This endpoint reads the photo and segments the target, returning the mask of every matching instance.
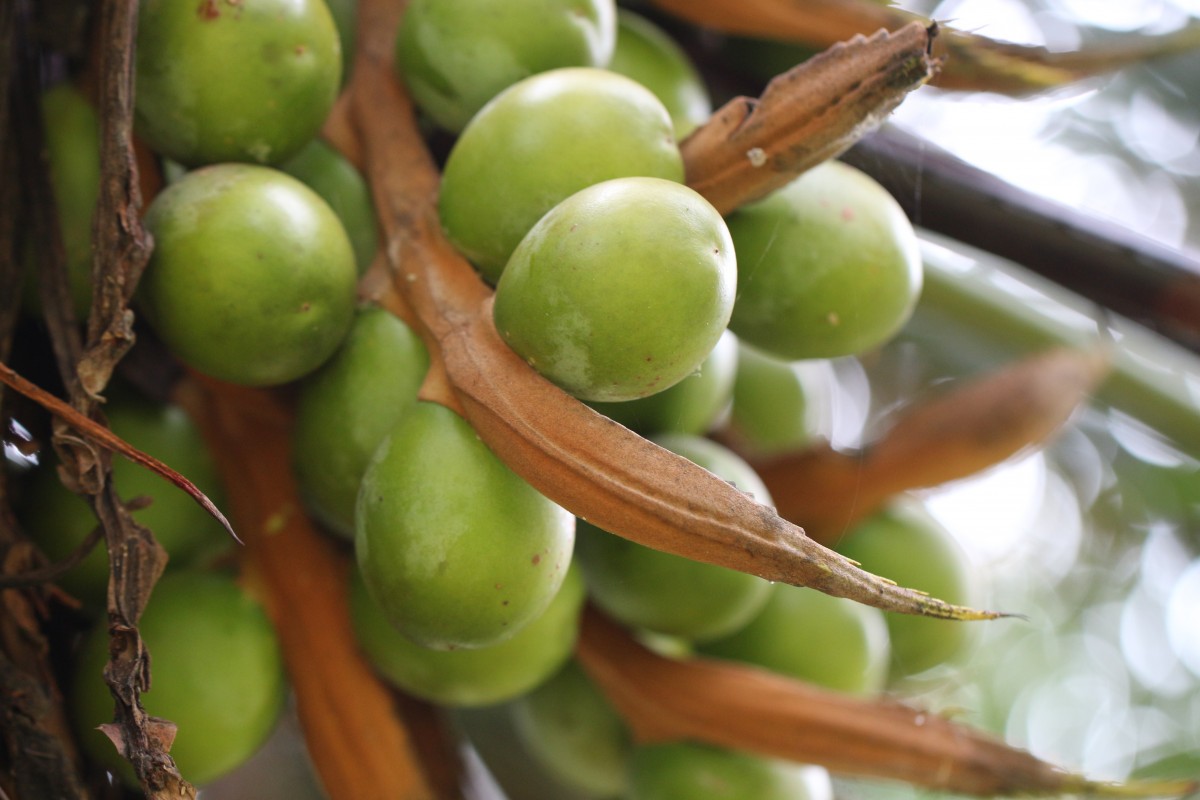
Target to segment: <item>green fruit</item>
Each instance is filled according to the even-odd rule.
[[[833,597],[811,589],[782,585],[776,587],[764,608],[745,626],[731,636],[701,645],[700,651],[708,655],[750,663],[783,675],[839,691],[860,695],[875,695],[883,689],[888,677],[890,651],[887,626],[879,610],[843,598]]]
[[[861,564],[863,569],[951,603],[971,606],[975,604],[970,582],[971,572],[965,553],[948,532],[918,506],[908,504],[893,506],[861,522],[835,544],[838,551]],[[918,673],[961,655],[972,640],[972,626],[968,623],[887,612],[885,616],[891,641],[892,677]]]
[[[737,370],[733,388],[733,400],[730,418],[730,428],[742,447],[760,455],[769,455],[798,450],[821,437],[829,437],[832,425],[833,393],[836,379],[831,365],[825,360],[785,361],[766,354],[739,341]]]
[[[708,120],[712,112],[712,106],[707,89],[698,71],[682,48],[663,30],[648,19],[627,9],[619,9],[617,19],[616,47],[609,65],[610,70],[628,76],[650,89],[664,104],[671,116],[677,140],[682,140],[696,127]]]
[[[353,247],[358,275],[362,275],[370,265],[378,249],[378,227],[374,204],[368,187],[362,175],[345,157],[321,140],[314,139],[292,158],[280,165],[280,169],[305,183],[326,201],[342,222]]]
[[[623,797],[628,784],[627,767],[632,747],[630,731],[602,693],[575,661],[571,660],[554,676],[513,703],[511,709],[515,729],[531,755],[554,777],[569,787],[595,797]]]
[[[341,82],[341,48],[335,23],[324,0],[193,0],[141,0],[139,7],[136,70],[135,124],[138,132],[156,152],[188,166],[234,161],[275,164],[291,156],[315,136],[331,110]]]
[[[778,357],[789,359],[828,358],[865,353],[890,339],[910,317],[922,286],[922,269],[915,231],[897,202],[872,178],[840,162],[825,162],[762,201],[747,206],[729,215],[728,223],[743,266],[738,279],[738,299],[729,326],[744,341]]]
[[[342,68],[342,84],[348,79],[352,69],[356,48],[358,4],[358,0],[325,0],[336,28],[340,44]]]
[[[609,63],[615,43],[615,7],[612,0],[412,0],[406,11],[396,38],[395,63],[419,107],[440,126],[457,134],[487,102],[512,84],[535,74],[562,67],[604,67]]]
[[[766,603],[774,586],[761,578],[723,567],[695,561],[640,545],[580,521],[578,525],[577,557],[582,567],[592,600],[607,613],[628,626],[697,641],[727,636],[750,621]],[[672,435],[658,437],[655,442],[697,463],[768,505],[771,501],[768,492],[750,466],[720,444],[697,437]]]
[[[467,422],[447,408],[420,401],[404,415],[377,452],[362,479],[356,510],[356,554],[368,589],[394,627],[417,644],[436,649],[485,647],[509,639],[543,612],[559,589],[571,560],[575,526],[571,515],[533,489],[490,452]]]
[[[132,513],[135,520],[151,529],[170,557],[168,569],[190,566],[230,548],[231,541],[223,528],[186,493],[151,471],[122,457],[112,458],[113,485],[126,502],[138,497],[150,498],[153,503]],[[131,445],[157,458],[193,482],[219,506],[223,505],[219,476],[201,434],[180,407],[155,404],[126,392],[112,392],[104,411],[112,430]],[[99,523],[85,500],[64,488],[51,462],[38,469],[30,482],[24,523],[49,559],[56,561],[66,558]],[[101,541],[84,560],[58,579],[61,586],[91,608],[102,609],[106,595],[109,571],[106,547]]]
[[[665,390],[696,371],[724,332],[731,308],[737,272],[733,248],[721,216],[702,196],[683,185],[656,178],[622,178],[593,185],[564,200],[538,221],[514,253],[496,290],[494,309],[495,326],[507,343],[541,374],[580,399],[603,401],[631,400]]]
[[[726,330],[697,371],[664,391],[639,399],[618,403],[592,402],[592,407],[625,426],[644,435],[671,433],[701,435],[709,431],[723,414],[729,409],[738,359],[738,346],[735,335]]]
[[[318,518],[337,533],[353,538],[354,532],[354,509],[361,479],[379,443],[391,431],[402,414],[416,402],[417,393],[429,366],[429,356],[418,336],[404,322],[378,306],[359,310],[344,342],[330,360],[300,383],[293,436],[293,466],[302,494]]]
[[[791,763],[697,743],[667,743],[640,747],[635,750],[631,762],[629,800],[771,800],[832,800],[833,792],[828,774],[823,768]]]
[[[230,577],[222,574],[185,571],[164,576],[154,588],[152,598],[140,620],[139,630],[152,658],[153,684],[141,697],[147,712],[177,724],[177,734],[169,752],[184,776],[194,784],[205,785],[233,769],[252,756],[273,729],[284,707],[286,684],[282,658],[273,629],[261,606],[244,593]],[[96,726],[112,721],[114,704],[101,675],[108,658],[108,626],[99,624],[88,633],[75,661],[70,702],[72,719],[82,747],[88,755],[132,785],[137,785],[130,767]]]
[[[82,322],[90,310],[92,286],[92,217],[98,199],[100,180],[99,148],[99,120],[95,110],[79,90],[70,84],[62,83],[48,89],[40,99],[45,135],[45,149],[66,259],[69,287],[76,317]],[[33,268],[24,286],[26,306],[31,309],[41,309],[36,268],[40,254],[30,252],[30,264]]]
[[[452,242],[494,285],[519,242],[544,214],[573,193],[602,181],[624,176],[648,176],[683,182],[683,166],[668,113],[650,91],[629,78],[602,69],[562,68],[538,74],[509,87],[478,113],[457,140],[446,161],[439,194],[439,212],[442,224]]]
[[[333,353],[349,328],[355,308],[357,276],[352,248],[341,223],[326,203],[303,183],[277,170],[251,165],[225,164],[191,171],[157,196],[144,221],[156,244],[140,288],[140,302],[157,333],[176,356],[200,372],[241,385],[271,385],[291,381],[315,369]]]
[[[351,616],[357,638],[365,653],[382,675],[406,692],[440,705],[460,707],[484,706],[508,701],[533,689],[556,672],[569,658],[577,638],[579,618],[585,597],[584,586],[577,569],[568,569],[560,587],[547,608],[512,636],[497,644],[471,649],[435,650],[416,644],[392,627],[385,613],[371,597],[365,584],[357,573],[351,584],[350,599]]]

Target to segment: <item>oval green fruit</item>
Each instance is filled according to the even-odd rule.
[[[420,401],[405,414],[377,451],[363,478],[357,499],[355,549],[366,586],[393,626],[417,644],[436,649],[472,648],[493,645],[511,637],[545,610],[561,585],[571,560],[574,537],[574,517],[533,489],[490,452],[467,422],[444,406]]]
[[[971,584],[971,571],[965,552],[946,530],[916,503],[896,503],[857,525],[835,544],[838,552],[860,563],[863,569],[954,604],[973,606],[976,600]],[[891,642],[891,678],[918,673],[962,655],[973,639],[974,627],[969,623],[887,612],[885,616]]]
[[[768,456],[800,449],[819,438],[828,438],[832,431],[833,398],[836,380],[832,365],[826,360],[787,361],[767,354],[740,341],[728,428],[741,448],[759,455]]]
[[[138,132],[157,153],[188,166],[234,161],[276,164],[292,155],[316,135],[331,109],[341,82],[341,48],[337,28],[324,0],[257,0],[248,3],[225,0],[140,0],[136,66],[135,124]]]
[[[141,698],[147,712],[177,724],[177,733],[170,752],[183,775],[197,786],[207,784],[241,764],[257,750],[273,729],[283,709],[286,693],[284,666],[274,630],[261,606],[247,595],[227,574],[184,571],[166,575],[157,583],[138,627],[153,661],[153,685]],[[69,701],[73,721],[83,749],[96,761],[134,786],[132,770],[97,726],[112,721],[114,703],[101,674],[108,659],[108,626],[99,623],[87,634],[75,661]]]
[[[809,588],[781,585],[775,588],[765,606],[748,624],[728,637],[703,644],[698,649],[708,655],[754,664],[780,674],[842,692],[866,696],[876,695],[883,689],[888,679],[890,650],[887,626],[879,610],[842,598],[830,596]]]
[[[395,62],[417,105],[440,126],[457,134],[487,102],[511,85],[534,74],[565,67],[605,67],[609,62],[615,43],[615,6],[612,0],[414,0],[408,6],[398,31],[395,48]]]
[[[529,622],[511,637],[494,645],[470,649],[436,650],[415,643],[393,628],[357,573],[351,584],[350,599],[351,617],[357,638],[365,653],[382,675],[404,691],[437,704],[456,707],[473,707],[497,704],[520,696],[550,678],[569,658],[578,635],[579,619],[585,596],[583,580],[576,569],[569,569],[560,587],[545,611]]]
[[[402,321],[381,307],[360,308],[345,340],[335,354],[315,372],[302,379],[298,392],[293,440],[293,467],[302,495],[319,520],[335,532],[352,539],[354,535],[354,510],[361,478],[381,441],[394,427],[401,415],[417,401],[417,394],[429,365],[428,353],[418,336]]]
[[[181,490],[148,469],[123,458],[112,459],[112,481],[123,500],[146,497],[153,502],[132,512],[134,520],[150,528],[169,556],[168,570],[190,566],[228,550],[232,543],[222,526]],[[160,460],[189,479],[218,505],[223,508],[223,491],[214,462],[199,431],[180,407],[153,403],[126,390],[112,390],[104,410],[112,430],[125,441]],[[30,481],[23,520],[41,549],[54,561],[66,558],[98,524],[87,502],[62,486],[53,463],[42,464]],[[102,541],[77,565],[59,578],[60,585],[92,610],[103,610],[109,575],[107,552]]]
[[[888,341],[910,317],[922,286],[922,268],[915,231],[898,203],[873,179],[848,165],[831,161],[814,168],[767,198],[730,214],[727,221],[743,266],[738,279],[738,298],[729,326],[744,341],[778,357],[789,359],[830,358],[864,353]]]
[[[655,550],[607,532],[582,521],[578,524],[577,554],[594,603],[627,626],[699,642],[728,635],[747,623],[764,607],[774,586],[757,576]],[[750,467],[735,454],[715,442],[695,436],[673,435],[657,437],[654,441],[709,470],[765,504],[772,502],[764,485]]]
[[[594,68],[562,68],[544,72],[516,83],[498,95],[474,117],[454,144],[444,167],[438,205],[441,223],[451,241],[494,285],[521,239],[545,213],[573,193],[607,179],[628,176],[649,176],[682,182],[683,165],[667,111],[649,90],[625,76]]]
[[[241,164],[223,164],[191,171],[157,195],[144,221],[156,244],[140,286],[139,302],[157,333],[174,355],[201,372],[233,383],[262,386],[289,382],[315,369],[335,351],[352,322],[357,294],[354,254],[343,226],[326,202],[300,181],[272,168]]]
[[[732,305],[737,270],[733,247],[722,218],[704,198],[686,186],[659,178],[620,178],[591,186],[560,202],[535,225],[514,253],[496,290],[494,306],[495,327],[508,344],[538,372],[578,398],[599,401],[631,400],[663,391],[696,371],[724,332]]]
[[[341,220],[352,245],[359,275],[365,273],[377,253],[379,241],[377,218],[369,187],[361,174],[343,155],[320,139],[314,139],[290,159],[280,165],[280,169],[302,181],[324,199]]]
[[[601,797],[623,797],[628,784],[627,769],[632,747],[631,733],[623,720],[576,661],[570,659],[559,672],[530,692],[517,699],[510,707],[515,730],[534,759],[559,781],[590,796]]]
[[[831,779],[823,768],[771,759],[744,752],[696,743],[682,742],[641,746],[636,749],[631,760],[629,800],[772,800],[833,800]]]
[[[617,403],[592,402],[590,406],[625,426],[644,435],[671,433],[701,435],[708,432],[729,408],[737,370],[738,344],[735,336],[727,329],[696,372],[665,390],[643,398]]]
[[[646,18],[622,7],[618,12],[616,46],[608,69],[630,77],[648,88],[661,100],[671,116],[677,140],[681,141],[696,127],[708,120],[713,110],[707,88],[697,69],[685,51],[660,27]]]

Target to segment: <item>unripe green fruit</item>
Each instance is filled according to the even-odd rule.
[[[831,364],[826,360],[784,361],[739,341],[737,372],[734,380],[730,427],[740,446],[759,455],[770,455],[798,450],[820,437],[829,437],[832,426],[833,394],[836,380]]]
[[[612,0],[412,0],[405,13],[396,38],[395,63],[419,107],[439,125],[457,134],[490,99],[511,85],[534,74],[565,67],[603,67],[608,64],[615,42],[615,7]]]
[[[771,800],[832,800],[832,786],[827,772],[822,768],[770,759],[745,752],[730,750],[697,743],[683,742],[642,746],[636,749],[631,760],[631,789],[628,800]]]
[[[558,590],[570,565],[574,536],[574,517],[533,489],[490,452],[466,421],[443,406],[421,401],[405,413],[381,446],[363,477],[357,502],[355,548],[365,584],[393,626],[417,644],[436,649],[487,647],[511,637],[545,611]]]
[[[747,623],[762,609],[774,587],[765,580],[749,574],[655,550],[607,532],[581,521],[578,530],[577,553],[594,603],[627,626],[697,641],[727,636]],[[753,470],[736,455],[717,443],[699,437],[675,435],[659,437],[654,441],[704,467],[765,504],[771,503],[769,494]]]
[[[556,672],[569,658],[577,638],[580,612],[585,598],[584,585],[577,569],[569,569],[548,607],[511,637],[494,645],[470,649],[436,650],[414,643],[391,626],[386,615],[372,599],[359,575],[352,580],[350,598],[351,617],[357,637],[366,654],[381,674],[403,690],[431,702],[447,706],[468,707],[491,705],[510,700],[532,690]]]
[[[359,310],[344,342],[330,360],[300,382],[293,435],[293,466],[303,497],[319,519],[337,533],[352,539],[354,535],[354,513],[360,481],[381,441],[394,428],[401,415],[417,401],[417,393],[429,366],[429,357],[420,339],[404,322],[380,307],[367,307]]]
[[[275,169],[243,164],[222,164],[189,172],[159,194],[144,217],[156,245],[140,286],[139,302],[159,336],[176,356],[202,373],[234,383],[261,386],[289,382],[315,369],[337,349],[354,316],[357,276],[352,248],[341,222],[325,202],[303,183]]]
[[[494,317],[497,330],[509,345],[538,372],[580,399],[604,401],[631,400],[665,390],[696,371],[724,332],[732,304],[737,269],[732,245],[722,218],[706,200],[688,187],[658,178],[621,178],[590,186],[559,203],[536,224],[513,254],[495,294]]]
[[[135,122],[139,133],[156,152],[188,166],[234,161],[276,164],[294,154],[316,135],[333,105],[341,80],[341,47],[335,23],[324,0],[255,0],[249,3],[226,0],[140,0],[138,23]]]
[[[457,140],[445,164],[439,194],[439,216],[449,239],[480,271],[494,285],[519,242],[547,211],[575,192],[602,181],[623,176],[649,176],[682,182],[683,162],[673,135],[670,117],[660,101],[646,88],[626,77],[602,69],[562,68],[535,75],[509,87],[478,113]]]
[[[922,268],[915,231],[897,202],[872,178],[841,162],[826,162],[812,169],[767,198],[739,209],[728,217],[729,227],[744,267],[739,275],[738,298],[729,327],[744,341],[778,357],[789,359],[829,358],[860,354],[879,346],[895,334],[912,313],[922,285]]]
[[[170,752],[184,777],[202,787],[249,759],[272,731],[284,706],[286,685],[282,658],[273,629],[261,606],[225,574],[185,571],[164,576],[155,586],[152,598],[139,622],[139,631],[152,657],[153,686],[140,697],[147,712],[177,724],[177,733]],[[114,703],[101,675],[108,658],[108,626],[99,623],[89,632],[75,661],[70,700],[72,720],[85,752],[131,785],[137,785],[131,768],[97,726],[112,721]]]

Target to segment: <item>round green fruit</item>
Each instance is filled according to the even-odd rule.
[[[304,498],[317,517],[335,532],[352,539],[354,535],[354,512],[360,481],[379,443],[395,426],[401,415],[417,401],[417,394],[429,365],[429,356],[418,336],[402,321],[381,307],[360,308],[345,340],[330,360],[300,382],[293,435],[293,468]]]
[[[453,146],[444,167],[438,205],[441,222],[451,241],[494,285],[519,242],[547,211],[572,194],[601,181],[624,176],[648,176],[683,182],[683,165],[667,110],[649,90],[627,77],[597,68],[560,68],[529,77],[506,89],[474,117]]]
[[[695,372],[664,391],[639,399],[618,403],[592,402],[590,406],[625,426],[644,435],[671,433],[701,435],[709,431],[729,408],[737,369],[738,347],[736,337],[727,330],[721,336],[716,345]]]
[[[440,126],[457,134],[487,102],[511,85],[534,74],[565,67],[604,67],[609,63],[616,39],[614,0],[412,0],[405,13],[395,43],[395,62],[417,105]]]
[[[519,698],[510,707],[515,729],[533,758],[553,776],[567,786],[594,797],[623,797],[627,787],[627,766],[632,747],[631,732],[599,689],[574,660],[569,660],[558,673],[530,692]]]
[[[607,613],[628,626],[695,641],[727,636],[744,625],[764,607],[774,586],[753,575],[651,549],[580,521],[578,525],[577,557],[582,567],[592,600]],[[735,454],[715,442],[695,436],[674,435],[657,437],[654,441],[706,468],[766,505],[771,502],[768,492],[752,469]]]
[[[151,504],[132,513],[135,520],[151,529],[169,556],[168,569],[193,565],[228,549],[232,543],[224,529],[186,493],[151,471],[124,458],[112,458],[113,484],[123,499],[151,498]],[[221,508],[223,492],[215,465],[197,428],[179,406],[156,404],[125,391],[113,391],[104,410],[112,430],[129,444],[159,459],[190,480]],[[63,486],[52,463],[45,463],[30,480],[23,521],[45,554],[54,561],[66,558],[98,524],[87,502]],[[107,553],[102,541],[75,567],[62,575],[58,583],[92,609],[103,609],[109,574]]]
[[[314,139],[293,157],[279,166],[281,170],[302,181],[324,199],[341,220],[353,247],[358,274],[362,275],[370,265],[378,249],[378,229],[376,213],[370,190],[362,175],[344,156],[320,139]]]
[[[650,89],[664,104],[671,116],[677,139],[682,140],[696,127],[708,120],[712,112],[711,101],[702,77],[684,50],[661,28],[646,18],[627,9],[619,9],[617,19],[616,46],[609,66],[610,70],[628,76]]]
[[[665,390],[694,373],[716,345],[725,329],[734,300],[737,270],[733,247],[722,217],[706,200],[688,187],[661,178],[620,178],[591,186],[560,202],[536,224],[513,254],[497,288],[494,305],[494,324],[506,343],[541,374],[575,396],[590,401],[631,400]]]
[[[357,499],[355,549],[367,588],[393,626],[416,643],[433,649],[475,648],[498,644],[516,634],[545,610],[561,585],[571,560],[574,537],[574,517],[526,484],[488,449],[465,420],[443,406],[420,401],[407,411],[377,451],[363,478]]]
[[[780,674],[835,690],[863,696],[877,695],[883,688],[888,678],[890,649],[887,626],[881,611],[843,598],[832,597],[812,589],[783,585],[776,587],[764,608],[745,626],[729,637],[700,645],[700,651],[708,655],[754,664]]]
[[[284,707],[286,685],[283,662],[273,628],[260,605],[243,592],[231,577],[223,574],[185,571],[164,576],[154,588],[151,600],[139,622],[139,630],[153,661],[153,685],[141,698],[147,712],[177,724],[177,734],[169,752],[183,775],[194,784],[205,785],[238,766],[253,754],[272,731]],[[114,704],[101,674],[108,659],[108,626],[99,623],[87,635],[75,661],[70,702],[72,718],[82,747],[92,758],[133,785],[137,785],[131,769],[98,726],[112,721]]]
[[[431,702],[446,706],[469,707],[492,705],[510,700],[533,689],[554,674],[569,658],[578,635],[579,618],[585,597],[584,585],[577,569],[569,569],[549,607],[511,637],[497,644],[471,649],[437,650],[416,644],[392,627],[386,615],[369,594],[365,584],[357,573],[351,584],[350,601],[351,616],[357,638],[365,653],[382,675],[403,690]]]
[[[233,161],[275,164],[293,155],[316,134],[330,112],[341,83],[342,59],[338,30],[324,0],[193,0],[140,0],[136,66],[135,124],[138,132],[156,152],[187,166]]]
[[[776,800],[831,800],[833,795],[831,781],[827,772],[819,767],[796,764],[703,744],[682,742],[642,746],[635,750],[631,760],[629,800]]]
[[[922,268],[915,231],[898,203],[872,178],[841,162],[824,162],[767,198],[730,214],[727,221],[743,266],[738,278],[738,299],[729,326],[744,341],[778,357],[790,359],[830,358],[865,353],[889,340],[911,316],[922,286]]]
[[[741,447],[758,455],[772,455],[801,449],[816,439],[829,436],[832,428],[833,395],[836,379],[832,366],[824,360],[786,361],[764,353],[740,341],[729,427]]]
[[[951,603],[970,606],[976,601],[971,586],[971,570],[965,553],[948,531],[916,504],[896,504],[858,524],[835,544],[838,552],[860,563],[863,569]],[[970,623],[887,612],[885,616],[891,641],[891,676],[897,677],[918,673],[961,655],[973,639],[973,629]]]
[[[158,195],[145,216],[145,224],[156,244],[140,287],[140,304],[161,339],[176,356],[202,373],[234,383],[259,386],[285,383],[314,370],[335,351],[348,329],[354,315],[357,276],[352,248],[339,218],[319,196],[301,182],[272,168],[240,164],[222,164],[189,172]]]

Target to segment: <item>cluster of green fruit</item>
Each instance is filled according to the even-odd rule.
[[[618,620],[680,653],[738,659],[839,690],[874,694],[898,671],[922,670],[955,654],[966,631],[952,623],[890,618],[863,606],[651,550],[578,521],[511,472],[453,410],[416,399],[431,360],[417,334],[389,312],[358,302],[356,285],[377,247],[374,213],[362,176],[317,138],[341,85],[345,54],[334,17],[323,0],[254,3],[141,1],[137,64],[137,132],[170,167],[171,182],[152,202],[144,220],[156,243],[136,303],[171,353],[196,371],[233,383],[296,389],[295,471],[314,519],[353,542],[358,564],[351,588],[352,618],[364,650],[383,674],[404,690],[441,704],[466,707],[521,699],[522,728],[552,769],[599,796],[628,790],[632,797],[787,796],[813,782],[813,770],[690,745],[630,750],[611,710],[571,732],[571,709],[604,706],[570,660],[585,596]],[[412,0],[397,34],[395,60],[423,115],[453,137],[437,206],[447,237],[495,288],[493,319],[503,339],[539,373],[602,412],[770,503],[769,494],[745,460],[705,435],[720,428],[757,454],[798,448],[812,438],[831,358],[865,353],[895,334],[913,308],[922,281],[914,234],[898,205],[871,179],[839,163],[821,166],[768,198],[724,217],[686,184],[678,141],[711,112],[704,86],[683,51],[659,28],[607,0]],[[137,512],[171,552],[173,572],[157,588],[141,628],[156,661],[146,708],[181,725],[173,752],[185,776],[202,784],[244,759],[271,727],[283,696],[282,666],[267,620],[227,576],[198,569],[213,560],[214,525],[167,509],[175,493],[153,486],[154,505]],[[74,90],[59,86],[43,105],[79,311],[87,308],[88,235],[97,179],[95,114]],[[962,564],[937,526],[903,512],[887,512],[845,537],[845,552],[869,569],[956,603],[966,600]],[[114,396],[107,410],[116,432],[205,486],[208,466],[188,461],[204,451],[174,410],[152,410]],[[29,522],[52,554],[69,552],[92,526],[59,518],[71,504],[45,466]],[[88,730],[108,717],[100,678],[105,638],[99,629],[85,646],[76,689],[80,728]],[[145,420],[157,414],[187,442],[180,454],[123,418],[125,403]],[[107,573],[99,556],[66,578],[81,597],[99,598]],[[735,791],[721,796],[680,783],[710,772]],[[117,754],[95,733],[88,751],[111,766]],[[117,473],[118,487],[128,494],[138,478]],[[585,763],[608,753],[619,766]]]

